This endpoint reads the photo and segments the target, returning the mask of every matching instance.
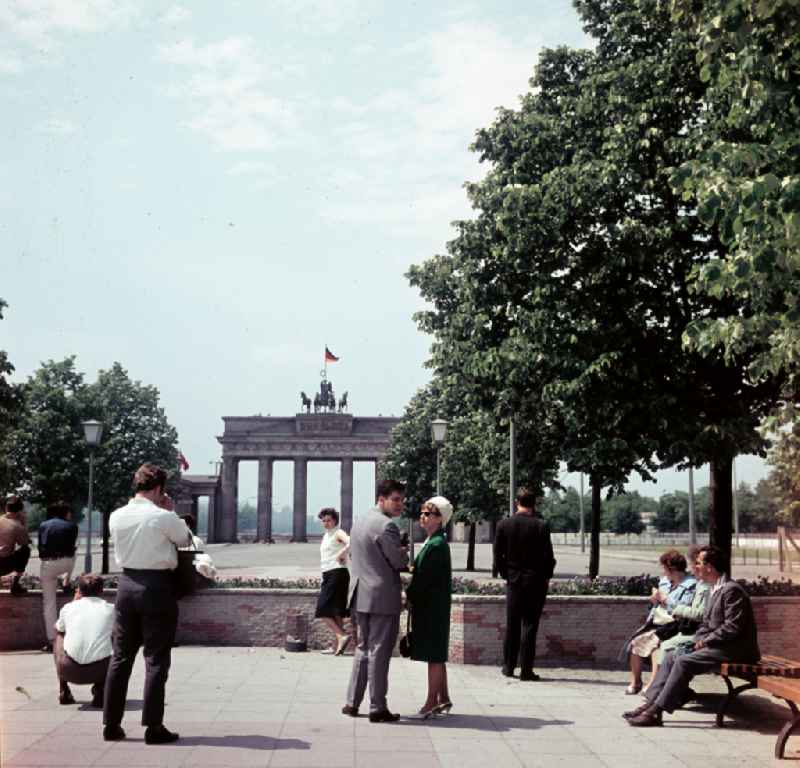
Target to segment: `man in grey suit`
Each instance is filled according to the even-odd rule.
[[[398,635],[402,588],[399,572],[408,566],[408,549],[402,545],[400,531],[393,519],[400,516],[403,512],[405,487],[393,479],[379,482],[376,490],[377,506],[355,522],[350,535],[351,579],[349,589],[350,616],[355,618],[358,628],[358,642],[355,652],[346,705],[342,709],[343,714],[356,717],[368,683],[370,699],[369,722],[395,722],[400,716],[389,711],[387,704],[388,676],[389,664]]]
[[[648,702],[637,709],[623,715],[633,727],[661,726],[663,711],[671,713],[686,702],[690,682],[695,675],[710,671],[724,662],[754,663],[760,659],[760,653],[757,641],[757,631],[750,599],[740,584],[727,576],[729,566],[725,553],[713,545],[700,548],[696,562],[698,575],[705,582],[713,586],[702,623],[696,634],[693,648],[687,653],[668,653],[646,695]]]

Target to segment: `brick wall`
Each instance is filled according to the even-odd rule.
[[[284,644],[287,612],[302,611],[309,621],[309,648],[323,648],[332,641],[321,621],[312,619],[317,595],[314,591],[278,590],[208,590],[181,601],[178,642],[185,644],[247,646],[280,646]],[[632,630],[639,625],[646,610],[646,600],[633,597],[592,597],[577,596],[548,598],[538,636],[537,659],[546,664],[572,666],[583,665],[618,666],[617,654]],[[453,599],[450,645],[450,660],[455,663],[499,665],[501,657],[505,618],[504,597],[456,595]],[[800,659],[800,597],[753,598],[761,651]],[[0,594],[0,650],[36,649],[45,643],[40,593],[33,592],[26,596],[13,598],[7,593]],[[106,599],[113,601],[115,593],[107,592]]]

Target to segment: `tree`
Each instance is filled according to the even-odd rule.
[[[17,471],[16,484],[27,489],[25,495],[32,504],[44,506],[57,500],[64,500],[77,509],[82,508],[86,498],[88,474],[87,461],[88,455],[81,424],[84,417],[85,389],[83,374],[76,370],[74,356],[60,361],[46,361],[22,386],[23,413],[8,436],[7,449],[10,461]]]
[[[618,534],[630,533],[639,534],[645,529],[643,515],[655,515],[658,505],[650,498],[641,496],[638,491],[615,495],[604,502],[602,519],[603,529]]]
[[[696,37],[701,80],[707,83],[705,125],[713,137],[696,157],[684,161],[672,177],[676,193],[697,196],[699,218],[717,230],[725,248],[713,259],[697,267],[692,276],[692,289],[711,296],[732,298],[727,311],[711,317],[696,317],[688,326],[684,340],[690,347],[707,354],[721,347],[729,360],[742,355],[750,356],[749,375],[753,381],[782,372],[795,383],[800,359],[800,110],[800,14],[795,0],[708,0],[698,4],[692,0],[673,0],[673,19]],[[738,310],[742,303],[749,308],[745,313]]]
[[[549,490],[541,505],[541,515],[553,531],[576,532],[580,530],[580,499],[578,491],[571,486],[562,493],[555,489]],[[587,498],[585,502],[587,506],[589,501]]]
[[[717,229],[700,217],[691,190],[676,196],[672,181],[675,168],[697,156],[711,142],[693,36],[673,24],[663,1],[581,0],[575,4],[596,44],[595,51],[545,50],[519,110],[501,110],[495,124],[479,132],[475,148],[492,167],[483,182],[467,187],[477,218],[460,224],[447,253],[409,271],[410,278],[433,307],[417,316],[422,329],[435,335],[432,364],[440,375],[451,378],[460,370],[475,388],[518,407],[558,449],[569,470],[588,473],[592,490],[592,576],[598,571],[601,488],[617,492],[632,471],[648,480],[657,466],[712,464],[711,540],[729,551],[732,525],[732,457],[741,452],[763,453],[766,444],[756,427],[779,399],[784,380],[778,375],[752,383],[746,375],[757,349],[735,358],[683,349],[683,334],[691,320],[749,311],[745,299],[688,292],[689,275],[725,250]]]
[[[800,527],[800,422],[795,421],[789,428],[781,432],[770,452],[768,459],[773,468],[768,477],[767,482],[777,509],[776,523],[793,527]]]
[[[9,359],[5,350],[0,350],[0,489],[5,489],[9,492],[18,485],[14,465],[10,460],[8,453],[9,448],[8,435],[15,425],[21,410],[21,398],[19,388],[10,382],[8,378],[15,370]],[[3,311],[9,305],[0,297],[0,320],[3,320]]]
[[[771,491],[766,481],[761,479],[754,489],[745,483],[741,483],[736,490],[736,494],[739,524],[739,531],[744,532],[758,532],[775,531],[778,517],[778,509],[772,497]]]
[[[688,493],[677,491],[672,493],[663,494],[658,500],[656,514],[653,520],[654,527],[660,532],[685,532],[689,530]],[[705,486],[700,488],[695,492],[694,499],[695,526],[697,531],[706,531],[708,527],[708,521],[710,502],[710,489]]]

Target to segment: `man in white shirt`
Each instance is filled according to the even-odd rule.
[[[177,626],[178,609],[173,571],[178,565],[176,546],[187,546],[191,540],[189,528],[174,512],[171,499],[164,492],[167,476],[163,469],[153,464],[143,464],[134,475],[135,496],[127,505],[116,510],[110,516],[109,527],[114,546],[117,564],[122,568],[115,606],[115,620],[112,638],[113,652],[105,687],[103,736],[106,741],[116,741],[126,738],[121,723],[124,713],[128,683],[136,655],[142,646],[146,667],[142,714],[142,725],[146,726],[145,739],[146,744],[162,744],[175,741],[179,736],[163,726],[165,687],[171,660],[171,651]]]
[[[92,574],[84,574],[78,578],[76,594],[73,601],[64,605],[55,624],[54,658],[60,687],[59,702],[63,705],[76,703],[68,684],[92,685],[92,707],[103,707],[103,690],[112,650],[111,634],[114,621],[114,607],[102,598],[104,583],[102,577]]]

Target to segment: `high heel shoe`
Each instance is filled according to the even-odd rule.
[[[435,706],[428,710],[422,710],[416,713],[409,715],[406,719],[415,720],[425,720],[429,719],[433,715],[435,715],[437,711],[437,707]]]
[[[629,684],[625,691],[625,695],[635,695],[639,693],[642,689],[642,683],[637,684]]]
[[[448,702],[443,702],[435,706],[432,710],[433,713],[438,714],[448,714],[452,708],[454,704],[450,701],[446,701]]]

